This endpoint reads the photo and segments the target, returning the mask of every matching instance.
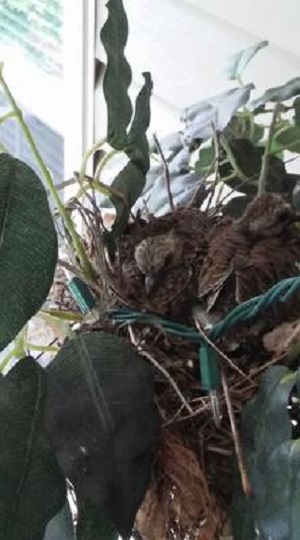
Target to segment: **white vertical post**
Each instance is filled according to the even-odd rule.
[[[65,101],[64,122],[65,150],[65,175],[67,179],[80,167],[82,157],[87,150],[94,142],[94,79],[96,0],[64,0],[64,97]]]

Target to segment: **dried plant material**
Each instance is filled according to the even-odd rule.
[[[147,493],[143,503],[136,517],[136,527],[144,540],[164,540],[167,538],[168,530],[168,518],[165,507],[161,503],[160,499],[156,490],[155,486],[151,486]]]
[[[273,353],[276,356],[295,354],[295,352],[299,352],[300,344],[300,319],[290,322],[282,323],[271,331],[264,335],[263,340],[263,344],[266,350]]]

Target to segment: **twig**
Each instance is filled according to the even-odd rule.
[[[190,414],[191,415],[195,415],[193,410],[188,403],[174,380],[170,375],[153,357],[150,353],[144,350],[137,340],[131,325],[128,325],[128,329],[130,338],[132,343],[137,348],[138,352],[146,358],[163,374],[175,391],[183,404]]]
[[[221,374],[222,380],[222,385],[229,418],[232,432],[235,449],[236,454],[243,488],[245,495],[249,498],[251,495],[251,488],[247,474],[243,456],[241,444],[239,435],[236,424],[235,417],[232,405],[228,386],[226,377],[223,370]]]
[[[252,383],[252,381],[251,377],[247,376],[241,369],[237,367],[234,363],[225,353],[220,350],[214,342],[210,340],[201,327],[198,317],[197,312],[194,312],[194,321],[197,328],[197,329],[203,338],[203,340],[207,342],[211,348],[215,350],[215,352],[227,362],[231,368],[237,372],[245,379],[249,382]]]
[[[163,164],[165,179],[167,192],[170,206],[171,210],[174,211],[175,209],[172,196],[170,185],[170,174],[168,164],[164,155],[160,144],[156,135],[154,133],[153,138],[160,156]]]
[[[213,133],[213,136],[215,155],[214,163],[215,167],[215,177],[212,188],[210,197],[208,202],[207,209],[208,211],[210,207],[212,202],[219,179],[219,169],[220,155],[219,138],[215,126],[212,121],[211,125]]]
[[[281,104],[280,102],[275,105],[267,139],[264,153],[262,159],[262,165],[259,177],[258,184],[258,190],[257,194],[260,195],[266,191],[267,175],[268,177],[270,155],[270,151],[275,129],[278,115],[281,109]]]

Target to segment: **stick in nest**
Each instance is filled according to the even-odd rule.
[[[149,352],[145,351],[139,343],[134,333],[132,326],[128,325],[129,334],[132,344],[137,348],[138,352],[150,361],[166,378],[177,394],[184,406],[193,417],[194,412],[193,410],[185,398],[174,380],[170,375],[153,357]]]

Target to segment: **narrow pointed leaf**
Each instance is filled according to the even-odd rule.
[[[242,75],[245,69],[249,63],[256,55],[260,50],[268,45],[268,41],[264,40],[256,43],[253,45],[242,50],[234,56],[230,58],[226,71],[229,80],[235,80],[239,79]]]
[[[50,288],[52,284],[57,257],[57,238],[44,187],[42,183],[34,172],[27,165],[7,154],[0,154],[0,294],[1,304],[0,327],[0,338],[1,350],[15,337],[26,323],[40,308],[46,299]]]
[[[126,152],[131,161],[132,161],[146,174],[148,171],[150,164],[149,149],[149,145],[146,133],[150,123],[150,100],[152,89],[152,82],[150,73],[143,73],[145,82],[136,100],[135,114],[131,126],[128,137],[128,145]],[[144,184],[140,186],[140,193],[143,191]]]
[[[45,429],[44,410],[46,383],[46,376],[42,369],[30,358],[25,358],[18,363],[8,374],[0,380],[0,428],[1,432],[0,443],[0,538],[7,540],[43,540],[47,523],[52,519],[63,506],[65,502],[65,482],[57,464],[54,454],[50,446]]]
[[[107,4],[108,14],[108,18],[101,32],[101,37],[107,56],[107,65],[104,77],[103,84],[104,94],[107,106],[108,120],[107,134],[108,142],[115,148],[119,150],[123,150],[127,142],[127,128],[130,122],[132,115],[132,107],[128,92],[131,81],[131,69],[124,55],[124,50],[127,42],[128,34],[128,23],[122,0],[110,0]]]
[[[269,89],[259,98],[255,100],[250,104],[252,110],[260,107],[264,105],[268,102],[282,102],[286,100],[290,99],[296,96],[300,95],[300,76],[292,79],[283,85]]]
[[[114,204],[116,211],[116,216],[114,224],[111,231],[110,236],[113,240],[119,236],[127,225],[131,209],[141,194],[146,182],[146,178],[144,172],[133,162],[129,161],[127,165],[125,166],[114,180],[111,187],[121,195],[122,197],[111,196],[110,200]]]
[[[156,436],[157,423],[153,400],[153,376],[151,366],[124,341],[115,336],[100,331],[79,336],[65,344],[47,370],[49,382],[47,416],[51,438],[60,466],[75,488],[77,499],[92,504],[97,510],[100,516],[112,523],[125,538],[130,534],[137,511],[142,500],[149,481],[152,451]]]

